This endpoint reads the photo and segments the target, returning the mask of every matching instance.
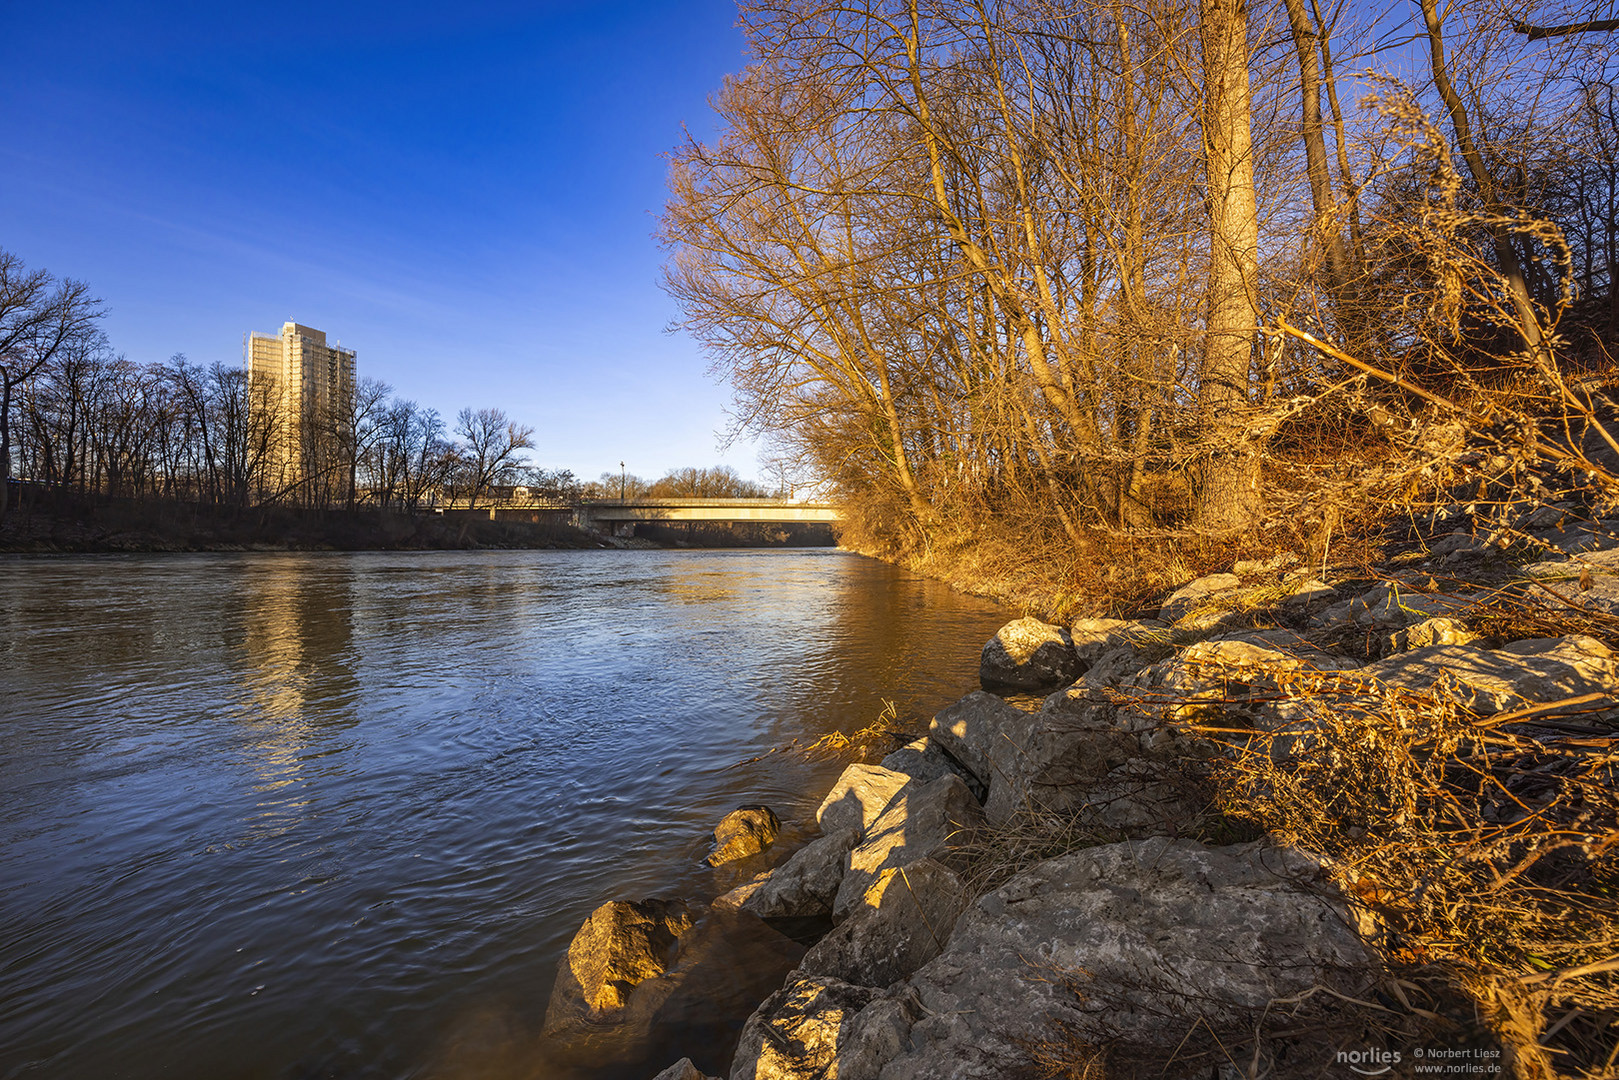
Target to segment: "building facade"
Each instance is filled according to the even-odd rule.
[[[352,472],[354,446],[353,405],[356,381],[356,352],[327,341],[325,332],[287,321],[278,334],[249,333],[246,343],[246,363],[254,407],[268,414],[261,418],[271,434],[266,472],[275,488],[293,494],[293,501],[322,502],[347,498]]]

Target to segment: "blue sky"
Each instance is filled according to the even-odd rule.
[[[651,237],[664,195],[664,159],[685,125],[701,136],[711,131],[707,96],[746,61],[732,0],[546,0],[444,3],[0,3],[0,245],[35,267],[88,281],[107,305],[106,329],[116,349],[143,363],[182,352],[195,361],[240,362],[242,334],[297,319],[358,350],[360,371],[451,417],[462,406],[497,406],[537,430],[536,461],[592,477],[619,464],[648,477],[677,466],[729,463],[748,476],[757,468],[751,443],[718,451],[728,391],[714,382],[693,343],[664,329],[676,313],[657,285],[663,255]]]

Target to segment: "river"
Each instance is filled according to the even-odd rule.
[[[701,863],[713,823],[740,804],[767,803],[784,819],[807,819],[844,762],[771,749],[868,725],[889,701],[913,724],[974,686],[978,648],[1008,616],[1005,609],[872,560],[832,550],[244,554],[21,557],[0,560],[0,1077],[62,1078],[550,1077],[536,1040],[558,959],[588,912],[607,899],[712,895],[726,883]]]

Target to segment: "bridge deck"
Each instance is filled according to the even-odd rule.
[[[599,500],[582,504],[579,513],[585,520],[607,522],[655,522],[710,521],[779,523],[802,522],[836,522],[842,519],[836,507],[825,503],[801,503],[767,499],[655,499]]]

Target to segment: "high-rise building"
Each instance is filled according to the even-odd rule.
[[[306,488],[304,499],[316,499],[347,483],[353,447],[352,408],[356,376],[356,351],[328,343],[324,332],[288,321],[278,335],[253,332],[248,335],[246,357],[249,382],[258,389],[252,396],[255,408],[267,410],[275,434],[268,471],[280,486]]]

